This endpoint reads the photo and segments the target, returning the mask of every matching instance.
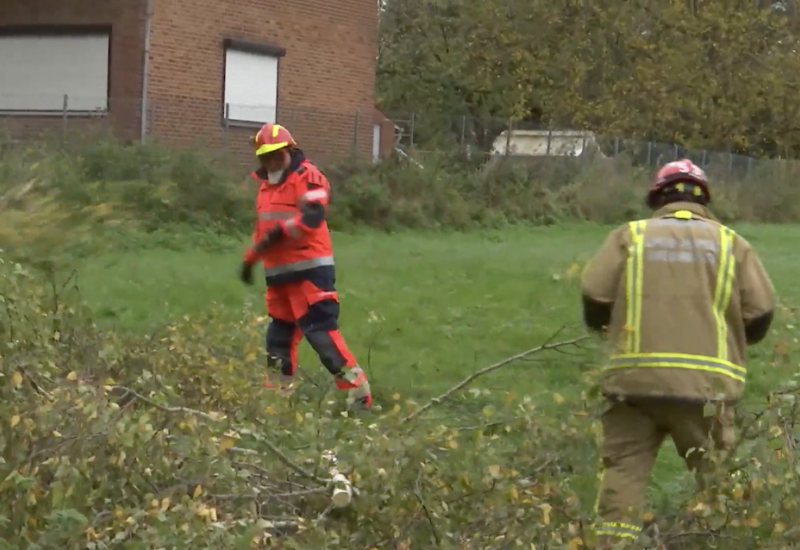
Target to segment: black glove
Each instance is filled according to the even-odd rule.
[[[248,285],[252,285],[253,283],[252,271],[254,265],[246,261],[244,261],[241,266],[240,274],[240,278],[242,282]]]
[[[285,234],[282,227],[278,225],[269,232],[264,239],[260,241],[253,247],[254,251],[260,254],[265,252],[271,246],[284,238]],[[252,272],[253,264],[245,260],[242,264],[240,272],[240,278],[245,284],[252,285]]]

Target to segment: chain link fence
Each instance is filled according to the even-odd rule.
[[[300,145],[312,159],[336,162],[351,156],[376,159],[394,154],[424,165],[432,157],[456,151],[477,162],[496,162],[502,158],[523,161],[557,157],[571,163],[584,163],[623,158],[642,168],[653,169],[671,160],[689,158],[710,172],[728,179],[745,179],[765,167],[774,168],[778,159],[759,159],[720,150],[690,149],[674,144],[635,140],[576,130],[547,128],[539,124],[519,120],[462,116],[421,117],[416,115],[386,117],[376,109],[343,111],[323,107],[222,104],[219,100],[184,97],[170,98],[88,98],[41,94],[35,97],[12,97],[0,95],[0,133],[6,142],[24,143],[38,141],[47,135],[63,143],[109,136],[128,142],[153,141],[176,147],[199,147],[247,163],[252,162],[251,137],[265,120],[276,121],[290,129]]]
[[[287,127],[307,154],[314,159],[335,160],[352,155],[375,157],[382,153],[386,155],[394,148],[393,125],[376,110],[359,110],[343,111],[320,107],[222,104],[219,100],[184,97],[172,98],[152,98],[143,102],[141,98],[93,98],[62,96],[44,96],[33,98],[12,97],[0,95],[0,132],[7,141],[21,143],[39,141],[46,135],[63,143],[84,139],[98,139],[105,134],[127,142],[154,141],[177,147],[200,147],[247,162],[252,162],[251,138],[265,121],[277,122]]]
[[[775,159],[757,158],[734,153],[730,150],[693,149],[670,143],[630,139],[586,131],[549,128],[540,124],[512,119],[480,118],[466,116],[442,117],[436,120],[414,115],[394,117],[397,150],[423,165],[441,155],[442,151],[456,151],[470,159],[490,163],[505,159],[529,163],[539,159],[561,159],[572,164],[591,163],[605,160],[624,159],[635,167],[653,170],[672,160],[688,158],[714,175],[729,180],[743,180],[766,167],[773,171],[776,167],[786,165],[787,158],[781,157]]]

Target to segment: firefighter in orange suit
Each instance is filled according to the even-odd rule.
[[[256,203],[257,219],[252,246],[245,251],[240,278],[247,284],[252,284],[252,268],[259,260],[263,261],[267,287],[266,304],[271,321],[267,330],[266,343],[269,366],[281,368],[281,387],[291,388],[297,368],[297,348],[304,336],[334,378],[338,389],[348,390],[354,403],[365,408],[371,408],[372,398],[367,378],[340,333],[338,325],[339,305],[335,284],[334,256],[326,218],[330,189],[330,183],[317,167],[307,160],[286,128],[272,123],[263,126],[253,140],[261,167],[251,175],[260,182]]]
[[[602,416],[602,473],[594,531],[602,549],[636,539],[640,532],[644,490],[661,444],[668,434],[689,468],[699,474],[708,463],[704,454],[712,442],[719,449],[732,444],[732,405],[741,399],[745,387],[747,346],[761,342],[771,325],[775,300],[772,283],[750,243],[717,220],[706,206],[711,199],[705,172],[687,159],[666,164],[657,174],[646,201],[654,217],[625,224],[611,232],[582,275],[583,318],[590,329],[606,335],[610,353],[601,381],[602,394],[609,400]],[[711,402],[717,414],[705,417],[704,405]]]

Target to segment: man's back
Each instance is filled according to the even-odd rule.
[[[603,247],[583,274],[583,294],[590,299],[612,305],[608,329],[610,355],[604,389],[605,394],[632,396],[656,396],[694,400],[736,400],[741,397],[745,380],[746,346],[748,342],[747,323],[770,313],[773,307],[773,289],[766,272],[749,244],[732,230],[716,221],[705,207],[693,203],[678,202],[662,207],[651,219],[641,220],[622,226],[611,233]]]
[[[644,203],[654,212],[653,218],[632,222],[613,231],[583,273],[582,283],[584,319],[590,330],[608,332],[610,353],[605,366],[601,392],[609,398],[601,417],[603,432],[601,451],[603,469],[593,530],[600,548],[613,548],[622,540],[633,541],[640,533],[645,487],[662,443],[668,434],[689,469],[699,473],[708,467],[707,448],[729,448],[733,440],[733,407],[726,406],[742,397],[746,377],[745,358],[747,345],[763,340],[772,320],[774,296],[769,278],[748,242],[717,221],[705,206],[712,200],[706,172],[686,158],[667,163],[657,171]],[[714,416],[707,415],[708,402],[716,402]]]

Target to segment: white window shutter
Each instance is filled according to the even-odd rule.
[[[234,121],[261,123],[276,122],[277,116],[278,57],[264,54],[240,51],[228,48],[226,52],[224,101],[228,111],[226,115],[229,120]]]
[[[12,35],[0,36],[0,111],[31,112],[61,112],[64,107],[64,96],[68,97],[67,107],[69,111],[104,111],[108,109],[109,63],[109,34],[43,35]]]

